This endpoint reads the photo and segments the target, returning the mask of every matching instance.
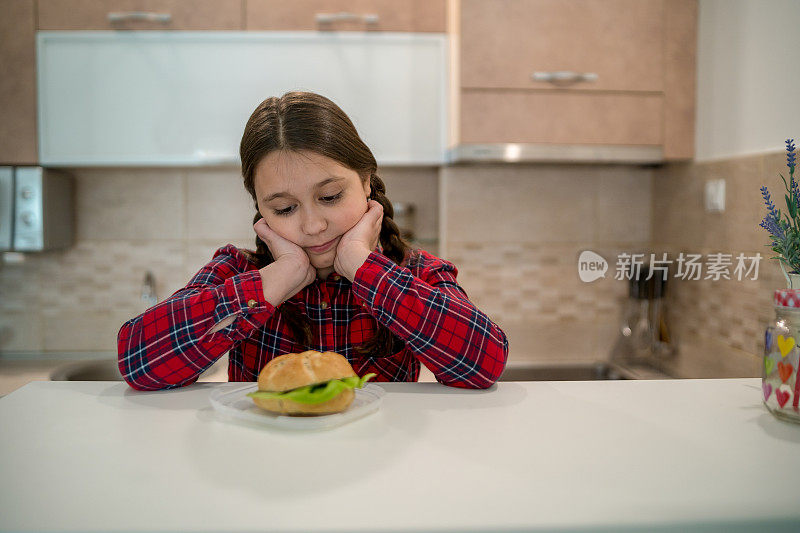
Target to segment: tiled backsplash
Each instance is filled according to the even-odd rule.
[[[758,226],[766,212],[759,189],[763,185],[768,186],[777,204],[783,204],[784,185],[779,175],[788,176],[784,153],[767,153],[711,162],[671,164],[657,170],[654,182],[654,208],[653,251],[668,252],[673,259],[680,253],[701,255],[705,259],[712,253],[730,254],[734,258],[740,254],[750,257],[760,253],[762,257],[757,279],[736,279],[731,268],[731,280],[678,280],[673,283],[669,296],[673,325],[677,335],[688,340],[700,336],[717,339],[722,345],[742,350],[755,356],[762,354],[764,328],[773,315],[772,296],[774,289],[786,287],[786,282],[772,251],[766,245],[769,241],[765,230]],[[726,181],[726,207],[723,213],[706,213],[703,202],[703,194],[706,181],[721,178]]]
[[[594,320],[619,313],[621,300],[628,296],[625,284],[613,280],[613,264],[606,278],[590,283],[581,282],[577,273],[578,256],[582,250],[591,249],[607,259],[618,252],[597,243],[588,242],[584,244],[489,243],[456,243],[448,245],[448,258],[458,266],[460,282],[473,300],[480,303],[481,309],[501,323],[525,322],[535,320],[573,321],[580,320]]]
[[[509,337],[511,360],[562,361],[589,361],[608,358],[616,336],[623,302],[627,295],[627,283],[614,279],[613,257],[622,252],[646,252],[651,238],[651,212],[652,168],[623,165],[498,165],[453,166],[442,169],[444,254],[459,267],[459,280],[473,301],[503,327]],[[578,278],[578,257],[583,250],[592,250],[611,262],[605,278],[588,284]]]
[[[674,282],[669,295],[668,302],[673,330],[678,337],[687,340],[703,337],[716,340],[729,347],[757,355],[763,352],[764,328],[772,316],[772,296],[774,289],[785,287],[785,281],[779,268],[763,253],[757,280],[738,280],[734,277],[729,280],[678,280]],[[683,250],[684,254],[692,253],[701,254],[704,258],[710,253],[723,253],[718,250]],[[676,257],[678,252],[673,252],[670,257]]]

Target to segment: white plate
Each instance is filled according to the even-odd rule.
[[[226,419],[238,420],[257,424],[266,427],[301,430],[332,428],[363,417],[378,410],[385,390],[375,384],[367,383],[363,388],[355,389],[355,397],[348,409],[343,412],[329,415],[309,416],[296,417],[271,413],[255,406],[253,400],[245,395],[257,390],[257,384],[253,383],[232,390],[220,389],[213,390],[209,397],[210,402],[216,411]]]

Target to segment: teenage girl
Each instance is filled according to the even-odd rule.
[[[122,325],[118,335],[119,368],[125,381],[136,390],[159,390],[194,384],[198,376],[229,351],[229,381],[255,381],[264,365],[277,355],[308,350],[333,351],[346,356],[357,374],[376,373],[375,381],[417,381],[423,363],[442,385],[466,388],[487,388],[497,381],[506,364],[509,344],[503,331],[472,303],[456,281],[457,269],[452,263],[411,247],[401,238],[374,157],[345,113],[329,99],[313,93],[294,92],[264,100],[248,119],[240,145],[243,181],[254,202],[255,250],[239,249],[230,244],[220,248],[184,288]]]

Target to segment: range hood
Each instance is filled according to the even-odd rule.
[[[569,163],[608,163],[631,164],[664,164],[663,147],[650,145],[635,146],[625,145],[579,145],[498,143],[496,144],[463,144],[450,148],[447,153],[447,162],[452,163],[488,163],[492,162],[511,163],[532,163],[536,162]]]

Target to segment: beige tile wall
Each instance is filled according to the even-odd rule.
[[[627,296],[627,282],[614,280],[616,259],[621,252],[641,253],[647,250],[651,237],[653,170],[645,167],[618,165],[525,165],[483,165],[446,167],[442,171],[444,255],[459,267],[459,280],[473,301],[503,327],[509,338],[511,360],[594,360],[607,358],[615,338],[622,304]],[[578,257],[583,250],[592,250],[610,262],[606,278],[587,284],[578,277]]]
[[[116,352],[116,334],[123,322],[141,313],[147,306],[140,300],[145,271],[152,270],[156,280],[157,295],[163,299],[185,285],[194,273],[210,260],[215,250],[228,243],[252,249],[255,237],[251,222],[256,209],[242,185],[238,169],[71,169],[76,179],[76,243],[67,250],[27,254],[23,264],[0,263],[0,353],[21,352]],[[407,201],[417,204],[417,227],[421,246],[437,254],[438,208],[438,168],[388,168],[380,171],[392,201]]]
[[[699,335],[716,339],[724,345],[743,350],[753,355],[761,355],[763,348],[763,332],[767,322],[772,318],[772,296],[774,289],[785,287],[785,280],[770,249],[765,246],[769,242],[766,231],[758,226],[766,212],[759,188],[765,184],[769,189],[778,208],[784,207],[784,186],[779,174],[789,177],[784,152],[766,154],[700,163],[671,164],[657,170],[653,189],[653,249],[668,251],[674,258],[679,252],[700,254],[706,257],[711,253],[753,256],[759,252],[762,256],[757,280],[676,280],[672,285],[668,300],[676,334],[690,342]],[[706,181],[720,178],[726,181],[726,210],[722,213],[707,213],[703,204],[703,193]]]

